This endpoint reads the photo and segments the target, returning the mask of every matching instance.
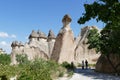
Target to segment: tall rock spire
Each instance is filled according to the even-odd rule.
[[[49,56],[50,58],[53,50],[53,49],[55,41],[55,39],[56,39],[54,34],[52,30],[49,30],[48,37],[47,42],[48,40],[48,48],[49,52]]]
[[[74,61],[74,37],[73,32],[70,27],[70,25],[69,25],[72,19],[68,16],[70,15],[65,15],[62,20],[63,24],[63,26],[60,31],[56,38],[55,44],[53,50],[51,57],[51,59],[56,61],[60,63],[64,62],[65,61],[69,62],[70,63]]]

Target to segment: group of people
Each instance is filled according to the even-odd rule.
[[[82,60],[82,69],[86,69],[84,68],[88,69],[88,62],[89,61],[85,60],[86,61]]]

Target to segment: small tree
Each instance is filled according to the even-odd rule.
[[[92,29],[91,31],[90,29],[87,39],[88,37],[88,41],[87,44],[89,44],[88,48],[90,49],[95,48],[96,52],[99,52],[101,47],[100,46],[100,42],[101,44],[100,39],[100,34],[99,34],[97,29]]]
[[[95,2],[91,4],[84,4],[85,9],[85,13],[83,15],[78,21],[79,24],[83,24],[88,21],[92,19],[92,18],[97,20],[95,21],[101,21],[106,24],[104,25],[106,26],[102,26],[104,27],[99,36],[97,35],[95,30],[92,30],[88,38],[89,39],[88,42],[90,44],[89,48],[95,48],[97,52],[99,51],[106,56],[109,62],[115,71],[117,72],[117,71],[114,64],[110,59],[110,54],[116,54],[120,55],[120,35],[119,37],[120,33],[120,14],[119,16],[120,12],[120,0],[95,0],[97,1],[93,1]]]

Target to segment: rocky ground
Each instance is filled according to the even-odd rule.
[[[80,69],[76,69],[74,75],[70,78],[63,77],[58,79],[59,80],[120,80],[120,76],[115,76],[106,74],[100,73],[95,72],[94,69],[83,69],[85,70]]]

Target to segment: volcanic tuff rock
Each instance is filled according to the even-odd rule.
[[[88,60],[89,63],[96,63],[97,60],[100,55],[101,54],[96,54],[96,53],[95,49],[88,49],[89,44],[87,44],[88,39],[87,38],[88,35],[90,30],[95,28],[96,30],[97,28],[93,26],[90,27],[88,26],[85,27],[84,26],[81,30],[81,34],[78,34],[80,35],[76,38],[75,43],[76,46],[75,47],[74,54],[75,62],[82,62],[82,60]]]
[[[69,62],[70,63],[74,61],[74,37],[73,32],[70,27],[71,18],[67,15],[65,15],[62,20],[63,24],[63,26],[60,31],[56,38],[56,39],[53,51],[51,57],[51,59],[56,61],[60,63],[64,62],[65,61]]]
[[[50,30],[48,34],[48,41],[47,39],[48,43],[48,47],[49,51],[48,52],[49,54],[49,58],[51,58],[52,53],[55,41],[55,37],[56,38],[52,30]]]
[[[29,42],[24,44],[23,45],[20,41],[20,43],[17,41],[13,41],[11,45],[12,49],[11,55],[12,63],[10,64],[17,64],[16,57],[17,54],[27,54],[29,60],[32,60],[36,58],[41,58],[46,59],[46,60],[50,58],[51,53],[48,52],[52,50],[50,49],[54,49],[51,47],[53,47],[55,40],[55,35],[54,38],[50,38],[50,40],[48,36],[48,39],[45,34],[43,32],[39,31],[37,32],[33,30],[29,37]],[[54,35],[53,31],[52,34],[53,35]]]
[[[50,59],[54,60],[60,63],[64,62],[65,61],[70,62],[68,63],[74,62],[81,63],[83,59],[84,60],[87,59],[89,63],[95,63],[98,58],[100,55],[96,53],[94,49],[90,50],[86,47],[88,47],[88,44],[86,44],[87,40],[87,35],[89,34],[89,30],[97,27],[89,27],[87,26],[81,29],[81,32],[77,38],[75,40],[74,35],[72,29],[70,27],[70,23],[72,20],[69,15],[65,15],[62,20],[63,26],[59,32],[56,38],[52,30],[49,31],[48,36],[46,36],[43,32],[39,31],[37,31],[37,32],[33,30],[29,37],[29,42],[28,42],[24,44],[22,42],[14,41],[13,41],[11,45],[12,49],[11,55],[12,63],[13,64],[17,64],[16,59],[16,55],[19,54],[27,54],[29,60],[31,60],[37,57],[45,59],[45,60]]]
[[[120,55],[119,54],[108,54],[108,55],[102,54],[98,60],[96,64],[96,71],[98,71],[98,72],[103,72],[103,73],[116,73],[117,70],[117,73],[120,73]],[[115,67],[113,68],[113,67]],[[114,68],[116,68],[114,69]],[[108,57],[107,56],[108,56]],[[116,70],[115,69],[116,69]]]

